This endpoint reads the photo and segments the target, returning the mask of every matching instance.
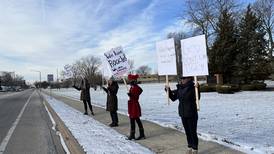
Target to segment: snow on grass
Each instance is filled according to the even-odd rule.
[[[253,91],[251,92],[240,92],[233,94],[219,94],[215,92],[207,93],[202,93],[200,102],[201,110],[199,113],[198,130],[200,138],[207,140],[214,141],[234,148],[249,153],[274,153],[274,91]],[[144,90],[140,98],[140,102],[142,109],[142,118],[148,120],[155,122],[161,125],[177,129],[183,131],[181,121],[178,115],[178,102],[173,102],[169,105],[167,105],[167,98],[164,89],[164,84],[141,84],[141,86]],[[125,86],[120,84],[118,95],[119,112],[127,115],[127,102],[128,98]],[[106,94],[101,90],[95,91],[91,88],[91,96],[92,102],[101,107],[105,107],[106,101]],[[79,100],[80,93],[73,89],[62,89],[59,91],[54,91],[55,93],[75,98],[75,99]],[[274,83],[272,80],[267,83],[269,87],[273,87]],[[175,83],[171,84],[173,90],[175,87]]]
[[[98,122],[91,117],[84,115],[80,112],[65,104],[57,100],[46,95],[44,97],[72,133],[87,154],[145,154],[153,154],[150,150],[134,142],[125,139],[126,137],[120,134],[114,130]]]

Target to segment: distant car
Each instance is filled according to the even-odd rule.
[[[0,92],[6,92],[6,90],[4,89],[0,89]]]
[[[7,92],[7,89],[9,89],[5,86],[1,86],[1,88],[0,92]]]
[[[7,91],[11,92],[15,92],[17,90],[13,87],[9,87],[8,86]]]

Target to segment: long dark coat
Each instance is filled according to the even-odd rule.
[[[74,86],[73,87],[78,90],[81,91],[80,98],[80,100],[86,101],[90,101],[90,85],[86,79],[86,81],[82,83],[85,83],[81,85],[83,86],[78,87]]]
[[[176,101],[178,98],[179,102],[178,110],[179,112],[179,116],[187,118],[198,116],[196,101],[195,93],[195,89],[193,81],[189,81],[189,82],[183,85],[184,84],[177,84],[177,89],[172,91],[169,88],[169,96],[172,101]],[[199,93],[199,100],[200,98],[200,91]]]
[[[114,112],[118,110],[118,102],[117,95],[119,87],[116,81],[115,83],[113,80],[112,84],[107,87],[108,88],[103,87],[104,91],[107,93],[107,97],[106,110],[112,112]]]
[[[132,84],[128,94],[129,95],[128,106],[128,113],[130,118],[139,118],[141,115],[141,109],[138,99],[139,101],[139,96],[140,96],[143,90],[136,84],[133,85]]]

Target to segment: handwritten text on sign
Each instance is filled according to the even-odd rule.
[[[181,41],[182,56],[183,70],[183,76],[199,76],[208,75],[208,60],[207,56],[206,47],[205,36],[203,35],[199,35],[201,36],[198,36],[182,40]]]
[[[175,75],[177,74],[176,67],[176,62],[175,45],[173,37],[172,39],[164,40],[156,43],[157,56],[158,70],[158,74],[161,75]]]
[[[129,69],[129,66],[128,61],[125,54],[124,55],[122,47],[116,47],[118,48],[114,48],[109,51],[105,53],[104,54],[105,57],[107,61],[108,62],[112,72],[114,76],[121,76],[126,73]]]

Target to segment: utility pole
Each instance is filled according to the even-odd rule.
[[[59,82],[58,75],[58,67],[57,70],[57,80],[56,78],[57,84]]]

